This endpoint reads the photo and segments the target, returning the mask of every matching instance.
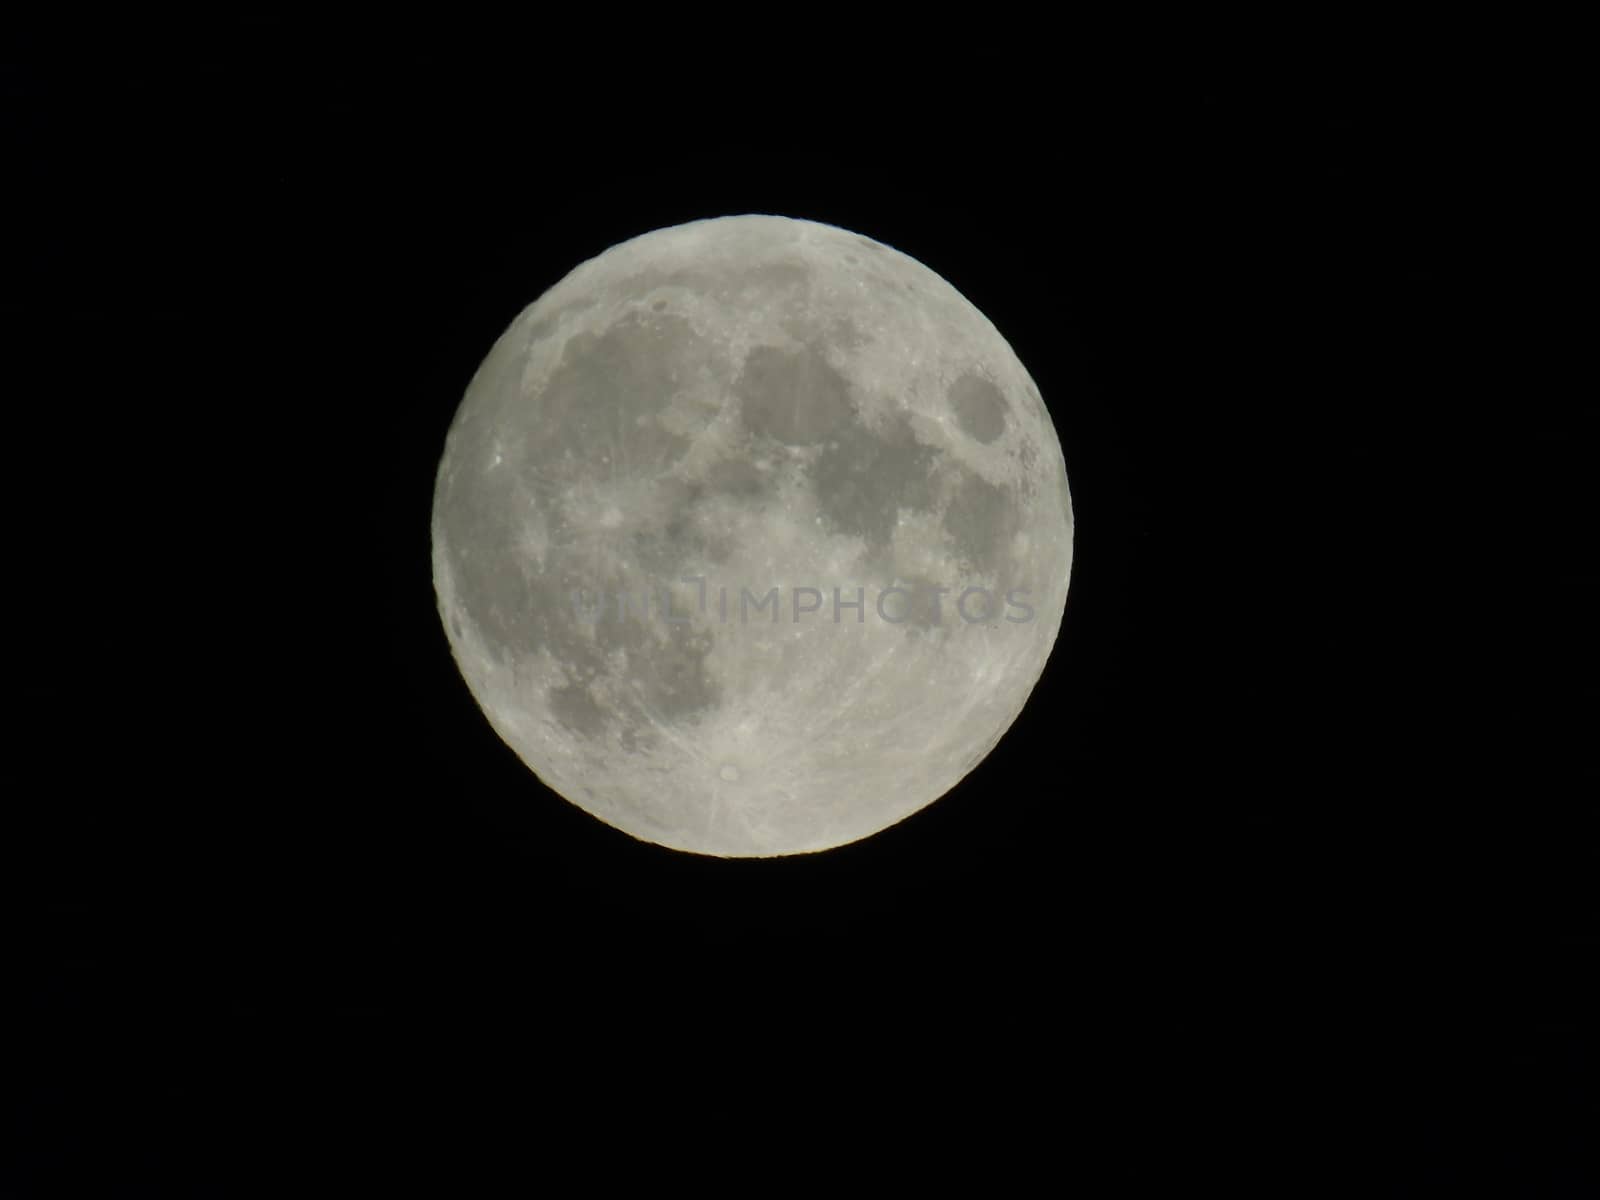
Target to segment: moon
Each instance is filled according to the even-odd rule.
[[[1062,621],[1071,567],[1073,514],[1061,445],[1034,382],[994,325],[936,272],[882,242],[833,226],[775,215],[707,219],[642,234],[581,264],[512,321],[473,376],[447,435],[435,482],[431,532],[434,585],[446,637],[468,688],[500,737],[549,788],[598,819],[636,838],[678,850],[725,857],[768,857],[826,850],[879,833],[938,799],[982,761],[1016,719],[1041,675]]]

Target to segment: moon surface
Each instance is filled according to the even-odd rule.
[[[698,221],[641,235],[584,262],[519,315],[476,371],[449,431],[436,482],[432,521],[433,577],[445,633],[469,689],[500,736],[547,786],[595,817],[641,840],[727,858],[821,851],[875,834],[938,799],[984,759],[1016,718],[1044,669],[1065,609],[1074,523],[1061,445],[1033,381],[996,328],[946,281],[910,256],[840,227],[754,214]]]

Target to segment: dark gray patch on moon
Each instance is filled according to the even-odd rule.
[[[713,640],[708,631],[660,620],[660,596],[637,586],[629,595],[628,605],[610,604],[595,628],[595,642],[604,654],[621,648],[625,662],[621,674],[652,715],[675,724],[716,706],[720,692],[704,664]],[[620,580],[612,586],[620,594],[624,587]]]
[[[650,639],[649,646],[628,655],[629,677],[640,686],[646,704],[651,714],[675,725],[682,725],[720,705],[720,690],[711,676],[705,662],[714,642],[714,635],[708,630],[694,630],[688,625],[667,624],[665,643]]]
[[[1005,430],[1007,405],[1001,392],[993,383],[981,376],[968,373],[958,378],[949,390],[949,399],[959,426],[965,433],[984,444],[992,443]]]
[[[570,676],[579,683],[593,677],[605,664],[577,625],[586,618],[580,616],[575,597],[586,589],[585,602],[595,604],[594,582],[577,573],[554,565],[533,584],[516,564],[520,556],[515,541],[497,540],[485,546],[484,553],[459,557],[456,570],[464,585],[461,589],[462,603],[497,660],[510,667],[541,649],[547,649],[566,666]]]
[[[858,349],[869,341],[849,318],[841,317],[830,323],[826,332],[826,339],[829,345],[846,349]]]
[[[898,416],[881,436],[855,422],[826,444],[810,472],[819,510],[833,532],[862,537],[874,548],[885,546],[892,537],[900,508],[929,510],[934,502],[931,474],[936,452],[916,441],[906,418]]]
[[[645,586],[628,590],[623,580],[614,579],[605,588],[605,603],[592,593],[586,618],[568,600],[554,611],[562,614],[546,628],[546,647],[559,662],[569,666],[569,681],[548,690],[547,699],[558,721],[577,735],[593,740],[614,726],[629,734],[635,746],[648,738],[648,725],[654,721],[677,728],[718,707],[722,695],[705,662],[715,640],[711,632],[661,620],[661,599]],[[614,675],[622,691],[633,697],[612,708],[597,701],[591,682],[599,677]],[[622,665],[614,665],[615,652],[621,651]],[[580,620],[592,630],[592,637],[579,625]]]
[[[773,490],[773,480],[753,463],[743,459],[728,458],[716,461],[707,468],[704,481],[706,489],[711,492],[749,500],[764,496]]]
[[[688,512],[678,510],[666,515],[667,519],[635,531],[632,538],[633,552],[638,565],[652,574],[674,580],[681,572],[682,564],[695,552],[704,548],[704,541],[693,527]]]
[[[649,510],[631,515],[637,526],[631,535],[636,560],[641,567],[663,578],[674,579],[681,573],[682,564],[694,553],[705,548],[704,538],[695,525],[691,502],[701,494],[702,485],[673,479],[658,481]]]
[[[561,360],[536,399],[532,412],[538,424],[527,435],[529,461],[540,463],[569,456],[586,467],[609,455],[613,471],[657,470],[683,454],[687,441],[663,428],[655,418],[669,402],[694,362],[697,339],[688,322],[672,314],[624,317],[602,333],[580,332],[567,341]]]
[[[1006,560],[1012,535],[1016,532],[1018,516],[1009,488],[992,484],[979,476],[963,471],[964,478],[951,499],[943,519],[943,525],[961,562],[980,572],[993,573]]]
[[[740,399],[743,422],[752,432],[791,445],[811,445],[822,441],[853,418],[848,381],[813,347],[808,345],[794,351],[765,345],[751,349],[734,384],[734,393]]]
[[[897,580],[895,585],[904,590],[881,601],[883,612],[891,623],[903,625],[908,635],[918,635],[948,622],[952,597],[948,592],[942,596],[935,581],[919,576],[905,576]]]
[[[588,688],[580,683],[570,682],[549,691],[548,698],[551,710],[559,723],[572,732],[587,738],[595,738],[602,734],[607,724],[607,714],[594,699]]]

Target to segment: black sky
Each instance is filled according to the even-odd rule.
[[[13,803],[43,831],[18,837],[20,1040],[46,1060],[17,1103],[17,1195],[56,1194],[89,1170],[136,1194],[228,1194],[263,1161],[461,1173],[512,1160],[527,1170],[628,1129],[699,1159],[727,1140],[770,1162],[885,1139],[924,1160],[1044,1161],[1060,1185],[1163,1187],[1201,1172],[1279,1181],[1285,1195],[1348,1168],[1379,1196],[1491,1177],[1506,1195],[1583,1195],[1580,1134],[1594,1109],[1594,1027],[1578,987],[1598,948],[1591,877],[1592,677],[1584,678],[1576,405],[1521,372],[1502,276],[1522,263],[1497,187],[1518,127],[1474,90],[1081,84],[965,47],[933,90],[864,51],[806,75],[782,54],[729,71],[639,44],[623,65],[555,40],[512,73],[467,43],[319,43],[262,21],[141,58],[26,43],[5,64],[12,241],[6,300],[20,384],[12,393],[21,652],[41,769],[17,777]],[[630,841],[545,791],[488,728],[455,671],[433,606],[427,524],[442,437],[474,367],[511,318],[580,261],[650,228],[743,211],[807,217],[864,232],[929,264],[989,315],[1036,379],[1063,441],[1079,526],[1065,627],[1033,702],[991,757],[950,796],[882,836],[824,855],[770,863],[710,861]]]

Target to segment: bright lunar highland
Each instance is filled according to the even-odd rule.
[[[548,787],[601,820],[646,842],[714,856],[772,856],[824,850],[882,831],[948,792],[989,753],[1018,715],[1043,671],[1063,616],[1071,564],[1073,519],[1061,445],[1034,383],[996,327],[943,278],[902,252],[838,227],[775,216],[735,216],[694,222],[637,236],[580,265],[513,321],[473,377],[448,434],[436,481],[432,523],[433,576],[444,629],[467,686],[500,736]]]

